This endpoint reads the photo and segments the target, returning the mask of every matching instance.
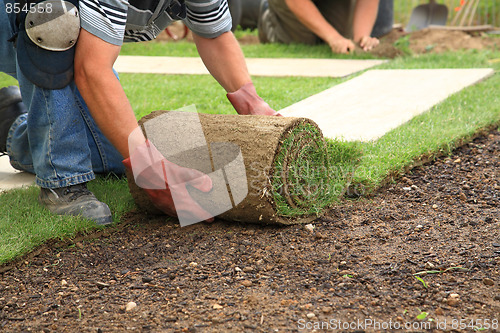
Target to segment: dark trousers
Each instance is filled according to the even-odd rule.
[[[259,35],[260,42],[283,43],[301,43],[313,45],[322,42],[319,38],[300,22],[287,6],[284,0],[268,0],[270,8],[262,13],[258,23]],[[352,28],[354,7],[356,2],[355,0],[318,0],[313,2],[325,18],[340,34],[346,38],[352,38]],[[379,13],[371,36],[378,37],[388,32],[392,29],[393,19],[393,0],[380,0]]]

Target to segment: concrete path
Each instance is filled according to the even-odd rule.
[[[308,98],[279,111],[284,116],[306,117],[315,121],[322,130],[325,137],[334,138],[342,138],[348,141],[358,140],[365,141],[376,140],[392,129],[397,127],[442,101],[452,94],[493,74],[493,69],[414,69],[410,70],[370,70],[357,77]]]
[[[8,156],[2,156],[0,159],[0,193],[3,191],[15,188],[34,185],[35,175],[27,173],[18,171],[11,167]]]
[[[251,76],[268,76],[279,77],[288,76],[311,77],[343,77],[384,63],[387,60],[362,60],[340,59],[308,59],[268,58],[246,58],[247,65]],[[199,57],[164,57],[142,56],[119,56],[114,66],[115,70],[119,73],[140,73],[163,74],[209,74],[202,61]]]

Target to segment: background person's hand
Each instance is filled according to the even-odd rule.
[[[364,51],[369,51],[380,44],[379,40],[376,38],[368,36],[363,36],[359,41],[359,45],[363,50]]]
[[[340,37],[329,40],[328,43],[333,53],[346,54],[353,52],[355,48],[355,44],[350,40],[343,37]]]

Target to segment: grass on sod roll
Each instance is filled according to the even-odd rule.
[[[327,140],[328,144],[329,165],[338,165],[334,172],[341,172],[341,178],[352,176],[354,184],[362,184],[367,192],[375,190],[391,176],[400,174],[416,163],[423,156],[430,157],[450,151],[456,143],[483,128],[500,121],[500,75],[496,74],[485,81],[461,91],[434,107],[428,113],[418,116],[372,143],[348,142]],[[88,232],[96,227],[90,223],[78,218],[54,216],[37,203],[38,188],[14,190],[0,195],[0,263],[4,263],[31,250],[50,239],[69,238],[81,232]],[[138,118],[152,111],[160,109],[171,110],[194,104],[200,112],[213,113],[235,113],[225,96],[224,91],[211,76],[121,74],[121,81]],[[278,110],[346,80],[352,77],[342,79],[316,78],[274,78],[254,77],[254,83],[259,93],[274,108]],[[378,67],[386,69],[415,68],[459,68],[492,67],[499,71],[500,63],[487,61],[500,58],[500,51],[462,51],[460,52],[401,57]],[[110,178],[92,181],[89,186],[99,198],[109,204],[117,221],[134,206],[125,180]],[[246,56],[265,57],[275,56],[288,57],[336,57],[327,52],[324,47],[268,45],[251,45],[242,47]],[[146,46],[128,45],[124,46],[124,53],[167,55],[162,53],[167,49],[170,55],[196,56],[193,44],[182,43],[150,43]],[[16,84],[15,80],[0,73],[0,87]]]
[[[271,180],[271,188],[277,215],[291,217],[314,214],[318,215],[328,206],[337,201],[344,193],[354,173],[354,167],[360,159],[362,153],[356,144],[347,146],[343,142],[335,140],[323,140],[319,129],[311,124],[304,123],[290,130],[285,136],[276,153]]]

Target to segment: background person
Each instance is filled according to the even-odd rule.
[[[328,43],[333,53],[348,53],[353,51],[357,43],[364,51],[368,51],[379,44],[378,38],[391,30],[393,22],[393,0],[276,0],[262,0],[258,20],[259,38],[262,43],[302,43],[312,45],[322,42]]]

